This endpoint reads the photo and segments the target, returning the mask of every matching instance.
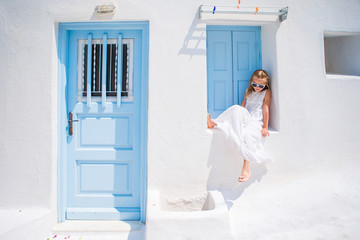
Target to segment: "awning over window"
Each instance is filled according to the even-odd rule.
[[[269,7],[254,7],[232,6],[227,6],[205,5],[200,5],[200,11],[199,18],[204,21],[219,20],[241,21],[250,22],[264,22],[273,23],[280,22],[284,21],[287,17],[288,7],[279,8]]]

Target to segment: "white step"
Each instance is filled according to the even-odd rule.
[[[91,221],[69,220],[55,225],[52,230],[52,232],[49,236],[49,240],[145,240],[145,225],[139,222],[135,221]]]

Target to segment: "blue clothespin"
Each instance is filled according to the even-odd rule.
[[[213,9],[213,15],[215,13],[216,7],[215,5]]]

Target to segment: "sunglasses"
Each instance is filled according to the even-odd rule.
[[[257,84],[253,82],[251,82],[251,86],[255,88],[256,87],[258,87],[262,89],[266,87],[266,85],[261,84]]]

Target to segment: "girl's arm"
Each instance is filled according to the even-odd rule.
[[[271,101],[271,94],[268,90],[265,94],[263,107],[262,111],[263,113],[263,127],[261,131],[263,137],[269,136],[268,128],[269,116],[269,108]]]
[[[245,107],[246,103],[246,96],[244,96],[244,98],[241,104],[242,107]]]

